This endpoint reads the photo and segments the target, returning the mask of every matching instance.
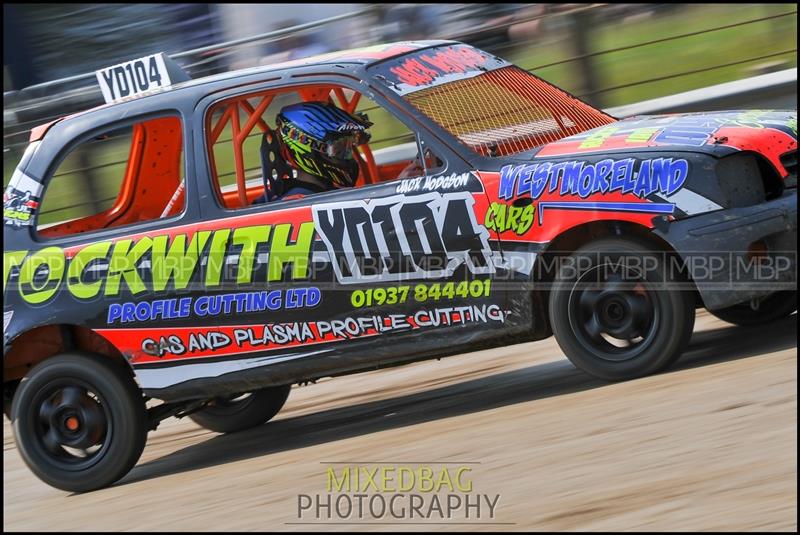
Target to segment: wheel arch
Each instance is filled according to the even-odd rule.
[[[536,316],[544,318],[544,322],[534,323],[534,334],[536,339],[546,338],[552,334],[547,304],[549,296],[549,284],[554,280],[556,260],[560,256],[567,256],[586,244],[605,238],[616,237],[632,240],[679,259],[679,255],[669,243],[652,231],[652,229],[640,224],[622,220],[602,220],[583,223],[569,228],[560,233],[543,248],[536,257],[532,273],[534,278],[532,304],[532,313]],[[682,270],[682,275],[691,282],[688,272]],[[700,299],[695,288],[696,299]]]
[[[90,328],[83,326],[66,323],[57,323],[36,326],[21,332],[10,341],[8,350],[4,353],[3,360],[4,385],[17,382],[23,378],[31,368],[40,363],[56,356],[61,353],[73,350],[79,350],[98,354],[106,356],[130,371],[133,376],[133,369],[128,361],[120,351],[107,339]]]

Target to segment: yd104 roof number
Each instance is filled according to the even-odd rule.
[[[170,86],[172,82],[168,73],[163,54],[163,52],[96,71],[97,78],[106,103],[113,102]]]

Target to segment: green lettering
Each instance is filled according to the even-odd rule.
[[[101,280],[91,283],[85,283],[82,278],[85,267],[94,260],[107,257],[112,242],[102,242],[89,245],[80,250],[71,260],[67,275],[67,285],[68,289],[73,296],[79,299],[91,299],[98,295],[102,284]]]
[[[657,127],[646,127],[637,129],[631,132],[626,139],[626,143],[644,143],[648,141],[654,134],[661,129]]]
[[[54,296],[60,284],[51,284],[61,282],[65,268],[65,258],[63,250],[58,247],[47,247],[28,256],[21,269],[19,282],[21,295],[25,301],[31,304],[42,304]],[[41,266],[47,266],[47,279],[39,284],[35,284],[34,277]]]
[[[308,277],[308,268],[310,251],[315,229],[313,222],[304,222],[300,227],[295,244],[289,244],[292,228],[292,224],[283,224],[275,226],[269,257],[268,281],[280,280],[284,265],[291,262],[293,264],[292,275],[293,279],[303,279]]]
[[[505,220],[507,205],[499,203],[495,204],[495,215],[494,217],[495,227],[498,232],[505,232],[506,228]]]
[[[602,146],[607,139],[620,128],[612,126],[599,129],[584,140],[579,146],[579,148],[594,148]]]
[[[519,234],[518,229],[518,217],[522,214],[523,208],[518,206],[510,205],[508,211],[508,218],[506,223],[507,229],[513,230]]]
[[[225,255],[228,239],[231,231],[228,228],[214,232],[209,250],[207,263],[205,269],[205,286],[218,286],[220,283],[222,269],[224,265]]]
[[[143,237],[131,247],[133,241],[129,239],[120,241],[115,244],[110,260],[105,292],[105,296],[114,296],[119,294],[121,280],[124,279],[132,294],[144,292],[146,288],[135,267],[141,258],[152,246],[153,240],[148,237]]]
[[[329,467],[326,472],[327,478],[327,491],[330,492],[335,488],[338,492],[349,492],[350,490],[349,476],[350,468],[349,466],[345,466],[342,472],[342,480],[339,481],[333,468]]]
[[[27,250],[25,251],[20,251],[4,252],[4,278],[3,291],[5,292],[8,280],[13,269],[18,267],[22,262],[28,252]]]
[[[491,203],[487,211],[484,222],[484,226],[488,229],[492,230],[496,230],[494,219],[495,212],[497,203]]]
[[[158,236],[153,239],[152,254],[152,278],[154,291],[164,291],[170,279],[174,277],[174,290],[185,289],[188,285],[196,268],[200,254],[212,232],[208,231],[201,231],[194,234],[187,248],[186,243],[186,235],[179,235],[175,237],[167,253],[168,236]]]
[[[531,227],[533,223],[534,219],[535,208],[533,204],[525,206],[520,218],[520,222],[518,228],[518,234],[521,235],[527,232]]]
[[[256,250],[259,244],[266,243],[269,237],[271,225],[260,225],[258,226],[244,227],[235,229],[233,235],[233,244],[243,246],[239,256],[237,275],[237,284],[242,284],[252,282],[252,271]]]

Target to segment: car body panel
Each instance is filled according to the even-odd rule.
[[[4,218],[4,313],[11,314],[4,333],[4,356],[14,350],[14,339],[42,325],[84,326],[112,344],[132,367],[145,394],[169,401],[228,394],[402,363],[548,335],[543,307],[532,295],[539,282],[534,267],[553,242],[572,229],[598,223],[630,225],[659,237],[679,251],[707,244],[669,226],[727,214],[733,193],[717,180],[719,162],[740,152],[760,154],[784,177],[780,157],[796,147],[796,112],[729,112],[709,115],[667,116],[619,121],[603,116],[610,124],[559,139],[527,151],[495,158],[476,151],[402,98],[416,89],[392,84],[380,64],[424,56],[427,49],[463,50],[463,45],[433,41],[387,45],[226,74],[176,85],[172,89],[91,110],[48,125],[20,164],[4,199],[8,216]],[[359,90],[393,113],[448,162],[442,171],[299,199],[229,210],[216,201],[206,148],[206,115],[214,104],[236,95],[313,83]],[[71,147],[124,120],[157,118],[166,113],[180,118],[186,175],[185,210],[172,216],[86,234],[42,237],[35,231],[35,205],[21,204],[22,184],[33,185],[35,204],[46,191],[43,181]],[[750,241],[778,232],[783,243],[796,232],[796,209],[792,220],[790,191],[775,206],[760,202],[753,210],[784,214],[750,233],[726,236],[730,247],[746,248]],[[426,87],[510,65],[486,54],[461,74],[447,58],[432,57],[427,67],[404,64],[429,78],[407,80]],[[724,306],[729,300],[709,297],[706,306]],[[751,217],[744,206],[735,217]],[[178,267],[165,265],[173,254]],[[46,273],[29,266],[48,265]],[[23,222],[25,209],[34,217]]]

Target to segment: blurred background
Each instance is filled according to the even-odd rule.
[[[195,78],[226,71],[273,63],[343,49],[399,40],[445,38],[462,41],[496,54],[613,114],[628,115],[626,105],[737,80],[768,80],[761,75],[772,73],[790,74],[777,81],[754,82],[722,99],[696,101],[700,109],[771,107],[796,108],[796,79],[797,51],[797,4],[251,4],[4,4],[4,187],[25,149],[31,127],[104,103],[93,72],[97,69],[158,52],[166,52]],[[644,112],[691,110],[691,104],[681,109],[663,110],[653,106]],[[392,132],[384,130],[379,135],[392,140]]]

